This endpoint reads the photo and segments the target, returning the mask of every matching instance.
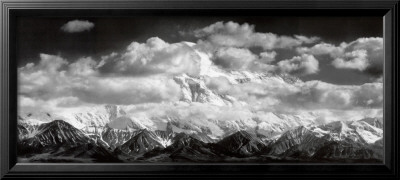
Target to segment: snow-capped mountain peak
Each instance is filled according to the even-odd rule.
[[[215,93],[207,87],[202,79],[191,77],[185,74],[180,75],[182,76],[175,76],[174,78],[175,82],[181,86],[182,96],[181,101],[188,102],[194,102],[207,103],[212,105],[223,106],[229,106],[233,103],[231,102],[233,98],[228,98],[225,96],[221,96]]]

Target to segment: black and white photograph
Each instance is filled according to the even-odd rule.
[[[361,17],[297,16],[176,16],[88,17],[49,17],[34,16],[16,18],[16,51],[18,88],[17,143],[17,161],[23,163],[272,163],[384,163],[384,107],[384,46],[382,17],[367,16]]]

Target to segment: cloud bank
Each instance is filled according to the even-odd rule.
[[[46,110],[109,104],[130,106],[132,113],[139,117],[152,118],[156,116],[177,116],[201,123],[209,118],[245,120],[250,124],[257,119],[267,119],[272,117],[267,113],[301,114],[315,112],[320,121],[344,118],[351,119],[360,118],[364,115],[373,116],[381,114],[383,105],[383,81],[373,81],[359,85],[342,85],[329,83],[318,80],[288,82],[282,75],[298,77],[317,75],[324,70],[321,65],[340,70],[351,70],[382,78],[383,68],[383,39],[378,37],[360,38],[350,42],[343,42],[338,45],[327,43],[318,37],[310,37],[299,35],[285,36],[267,32],[256,32],[254,25],[231,22],[217,22],[206,27],[194,30],[191,34],[198,38],[197,42],[185,42],[169,43],[157,37],[152,37],[143,42],[132,42],[125,48],[99,57],[83,57],[71,60],[56,55],[40,54],[38,63],[29,63],[18,69],[19,91],[19,104],[22,109],[39,109]],[[220,97],[230,97],[236,101],[229,106],[213,106],[208,104],[180,102],[183,87],[172,78],[183,74],[204,81],[205,86]],[[88,31],[95,26],[92,22],[75,20],[63,25],[62,30],[70,33]],[[235,80],[237,72],[269,75],[262,77],[245,77],[240,84]],[[281,53],[287,51],[294,56],[282,59]],[[253,49],[260,48],[259,52]]]
[[[64,97],[73,97],[82,102],[97,104],[132,104],[152,102],[173,101],[179,100],[180,92],[179,86],[168,76],[161,76],[157,75],[144,77],[103,76],[101,76],[96,66],[98,63],[89,58],[82,58],[73,63],[69,64],[61,58],[53,55],[40,54],[41,61],[38,65],[29,64],[19,69],[19,94],[30,98],[44,101]]]

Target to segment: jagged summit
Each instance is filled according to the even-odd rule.
[[[72,128],[74,127],[70,124],[64,121],[64,120],[63,120],[58,119],[54,120],[48,123],[44,124],[43,124],[39,127],[39,131],[40,130],[44,128],[60,128],[58,129],[63,130],[67,128]]]
[[[60,144],[60,145],[64,145],[73,146],[81,144],[88,143],[92,140],[91,139],[81,131],[73,127],[73,126],[66,122],[62,120],[54,120],[54,121],[47,123],[41,125],[38,129],[39,132],[33,137],[29,140],[35,142],[33,143],[38,143],[42,146],[50,146]]]
[[[151,132],[145,129],[143,129],[136,135],[122,145],[121,144],[120,150],[125,153],[131,155],[136,155],[143,154],[152,150],[156,148],[164,148],[165,146],[161,143],[159,141],[159,137],[153,132]]]
[[[174,77],[175,82],[180,85],[182,93],[182,96],[181,101],[188,102],[193,102],[208,103],[214,105],[222,106],[227,105],[231,105],[232,103],[232,98],[226,98],[222,96],[220,96],[208,88],[205,84],[203,80],[197,78],[191,77],[185,74],[182,74],[184,75]]]
[[[359,120],[365,122],[375,127],[380,128],[382,129],[383,127],[383,118],[365,118],[361,120]]]
[[[281,135],[279,139],[275,142],[274,142],[269,151],[271,154],[275,154],[277,155],[285,153],[285,152],[296,151],[296,147],[304,151],[303,153],[310,154],[312,154],[313,149],[318,147],[326,141],[318,136],[318,133],[316,133],[304,126],[300,126],[287,131],[287,132]]]
[[[184,147],[193,146],[195,144],[199,145],[200,144],[205,144],[205,143],[189,135],[182,133],[180,133],[180,134],[176,136],[173,140],[174,140],[174,143],[170,145],[175,149]]]
[[[243,156],[248,156],[255,153],[259,152],[265,147],[265,143],[264,143],[258,138],[256,136],[244,131],[239,131],[223,139],[216,144],[218,145],[224,149],[226,153],[230,153],[237,154]]]

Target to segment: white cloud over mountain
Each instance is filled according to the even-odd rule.
[[[194,51],[190,43],[183,42],[171,44],[165,42],[159,38],[155,37],[149,39],[144,43],[132,42],[124,52],[115,57],[103,60],[101,69],[105,72],[135,75],[144,75],[165,73],[172,74],[186,73],[191,75],[195,75],[199,74],[200,68],[200,57]]]
[[[164,117],[175,117],[187,120],[195,124],[203,124],[213,119],[224,120],[228,125],[240,126],[236,124],[229,124],[230,120],[240,121],[254,128],[261,121],[266,121],[272,117],[271,113],[278,113],[296,115],[313,114],[312,119],[321,122],[344,119],[354,119],[365,116],[381,116],[383,104],[383,82],[373,82],[360,85],[337,85],[316,80],[287,82],[280,74],[289,74],[300,77],[322,72],[320,56],[328,56],[332,68],[351,69],[368,73],[383,74],[383,49],[382,38],[361,38],[349,43],[344,42],[338,45],[321,42],[320,38],[297,35],[292,36],[281,36],[271,33],[256,32],[253,25],[230,22],[218,22],[192,32],[198,39],[197,43],[187,42],[169,43],[157,37],[149,38],[145,43],[133,42],[123,50],[107,54],[98,59],[94,57],[84,57],[74,60],[68,60],[60,56],[41,54],[39,64],[30,63],[18,69],[19,89],[19,104],[22,110],[53,111],[61,111],[71,108],[94,106],[108,104],[124,105],[132,117],[151,123],[149,119]],[[206,103],[181,101],[184,87],[173,78],[184,74],[204,83],[205,87],[183,79],[193,95],[203,94],[222,99],[221,102],[231,102],[224,105],[212,105]],[[292,51],[295,55],[290,58],[280,59],[278,49]],[[217,126],[209,126],[217,134],[222,130]],[[77,23],[68,31],[79,31]],[[260,52],[252,51],[254,47],[262,48]],[[93,28],[86,24],[84,30]]]
[[[133,104],[149,102],[159,102],[167,100],[178,100],[180,95],[180,90],[178,85],[168,76],[156,76],[158,75],[143,77],[105,76],[100,75],[96,67],[97,63],[89,58],[82,58],[75,62],[68,65],[63,59],[57,56],[41,54],[41,62],[37,65],[29,64],[19,69],[19,85],[20,83],[19,93],[24,96],[40,100],[49,100],[64,97],[75,97],[84,102],[98,104]]]
[[[258,57],[251,52],[251,51],[247,49],[243,49],[239,48],[230,47],[228,48],[224,48],[218,49],[216,53],[215,54],[215,58],[214,63],[221,66],[226,69],[233,70],[242,70],[247,69],[252,61],[256,60]]]

